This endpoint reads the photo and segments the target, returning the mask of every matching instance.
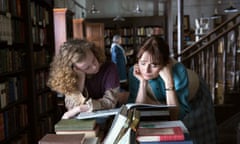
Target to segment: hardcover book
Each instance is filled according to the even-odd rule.
[[[138,144],[193,144],[193,141],[191,140],[186,140],[182,141],[172,141],[158,142],[141,142]]]
[[[54,127],[55,127],[55,131],[59,131],[74,130],[93,130],[95,128],[96,124],[96,120],[94,119],[81,120],[75,119],[62,119],[60,120],[56,123]]]
[[[84,133],[85,135],[85,137],[94,137],[98,135],[99,129],[100,127],[97,125],[96,120],[97,119],[86,119],[82,120],[76,119],[62,119],[54,125],[56,134],[80,134]]]
[[[83,134],[66,135],[61,135],[51,134],[46,134],[43,138],[39,140],[39,144],[83,144],[85,140],[85,135]]]
[[[141,121],[139,124],[139,128],[161,128],[176,127],[181,127],[182,131],[183,129],[184,134],[189,134],[189,132],[187,128],[184,123],[180,120],[174,120],[172,121]]]
[[[137,132],[137,136],[136,138],[138,142],[152,142],[169,141],[183,141],[185,139],[183,131],[181,128],[182,127],[168,127],[166,128],[138,128]]]

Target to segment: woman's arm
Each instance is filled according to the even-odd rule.
[[[178,119],[179,115],[179,103],[175,89],[173,76],[172,73],[173,62],[172,61],[169,63],[164,67],[160,70],[159,74],[163,80],[165,84],[166,100],[166,104],[169,105],[175,105],[176,107],[171,108],[170,111],[171,115],[171,119]]]
[[[117,97],[117,96],[119,92],[119,88],[112,88],[114,89],[106,90],[102,98],[98,99],[91,99],[90,105],[92,106],[92,110],[107,109],[115,108],[117,103],[118,98]]]
[[[149,97],[148,98],[147,93],[148,81],[143,78],[139,69],[139,68],[138,64],[135,64],[133,68],[133,74],[139,81],[139,86],[136,99],[135,102],[138,103],[151,103],[151,101]]]

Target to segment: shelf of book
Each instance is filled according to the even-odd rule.
[[[30,118],[31,124],[31,131],[35,131],[32,135],[32,140],[31,138],[32,143],[36,143],[42,136],[46,134],[54,131],[53,126],[56,121],[56,117],[55,110],[57,109],[56,100],[56,93],[52,92],[46,85],[47,80],[48,76],[49,64],[55,52],[54,45],[54,36],[53,13],[53,1],[45,1],[31,0],[29,3],[30,7],[28,9],[28,34],[33,36],[29,38],[29,46],[30,48],[28,52],[31,61],[28,63],[30,67],[29,71],[29,79],[31,83],[29,92],[31,96],[30,98],[31,103],[29,104],[31,108],[30,112],[33,114]]]
[[[28,139],[29,122],[28,107],[28,91],[27,93],[28,84],[26,72],[27,71],[26,62],[26,55],[27,51],[26,47],[26,36],[24,32],[26,24],[26,20],[24,17],[24,11],[22,7],[22,1],[18,0],[13,1],[3,0],[0,3],[1,7],[0,8],[0,64],[0,126],[1,132],[0,139],[0,143],[9,143],[13,141],[18,141],[20,142]],[[24,138],[22,137],[24,134]]]
[[[49,100],[50,95],[54,97],[50,90],[46,91],[45,83],[47,78],[48,65],[54,51],[53,45],[53,26],[52,13],[53,1],[25,0],[1,0],[0,3],[1,7],[0,8],[0,130],[1,128],[0,141],[1,144],[14,143],[25,143],[23,144],[34,143],[37,141],[37,125],[44,123],[46,128],[48,123],[51,128],[53,124],[50,125],[49,119],[54,122],[55,117],[53,112],[50,114],[50,110],[54,109],[54,100]],[[38,106],[44,110],[48,109],[43,120],[38,114]],[[42,104],[38,104],[38,95],[41,95],[41,101],[48,102],[49,106]],[[44,134],[49,131],[47,129]]]

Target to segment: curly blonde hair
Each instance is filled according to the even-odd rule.
[[[66,42],[60,46],[60,49],[58,54],[54,56],[52,61],[50,65],[49,78],[47,82],[47,86],[51,88],[54,91],[67,95],[74,93],[79,93],[78,82],[78,77],[77,73],[73,70],[73,64],[77,62],[81,62],[86,57],[86,53],[90,50],[91,50],[99,62],[101,64],[105,62],[106,58],[106,57],[103,51],[99,48],[92,42],[90,42],[84,39],[71,39]]]

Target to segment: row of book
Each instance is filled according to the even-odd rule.
[[[41,71],[37,71],[35,75],[36,84],[35,82],[35,84],[37,91],[41,91],[45,89],[47,89],[47,85],[46,85],[48,77],[48,71],[44,70],[39,70]]]
[[[45,26],[49,24],[49,16],[48,12],[46,8],[39,5],[32,1],[30,7],[31,16],[32,22],[33,25],[37,25],[45,27]]]
[[[5,107],[9,104],[17,101],[18,100],[24,99],[27,95],[27,82],[25,77],[9,77],[6,81],[2,82],[0,82],[0,109]]]
[[[55,95],[51,92],[45,92],[47,93],[42,93],[39,95],[38,96],[38,103],[37,101],[38,105],[38,113],[41,114],[51,111],[54,107],[53,103]]]
[[[134,43],[134,37],[130,36],[132,37],[128,36],[130,37],[123,37],[122,35],[122,41],[121,45],[133,45]],[[106,37],[105,40],[105,45],[111,45],[112,43],[112,37]]]
[[[2,49],[0,49],[0,62],[1,60],[0,67],[0,73],[12,72],[19,71],[23,70],[23,69],[25,62],[25,57],[24,52],[10,49],[6,48]]]
[[[0,11],[3,12],[8,12],[12,14],[14,16],[22,16],[22,13],[21,0],[11,0],[13,1],[5,0],[1,0],[0,3]]]
[[[36,51],[33,52],[33,60],[34,66],[44,66],[48,64],[49,64],[50,60],[51,61],[50,57],[50,53],[47,49],[46,51],[46,48],[43,48],[43,49]]]
[[[1,132],[0,137],[0,141],[5,139],[14,134],[21,129],[25,128],[28,124],[28,110],[26,105],[24,104],[22,104],[18,106],[8,110],[0,113],[0,130]]]
[[[145,27],[137,27],[135,28],[125,27],[118,30],[118,34],[119,32],[121,36],[132,36],[136,33],[137,36],[148,36],[152,35],[155,28],[159,28],[162,34],[163,34],[163,30],[164,31],[162,28],[155,26],[157,27],[153,26],[147,26]],[[106,29],[105,31],[105,35],[109,37],[112,37],[115,32],[116,34],[116,30],[114,29],[108,28],[110,29]]]

